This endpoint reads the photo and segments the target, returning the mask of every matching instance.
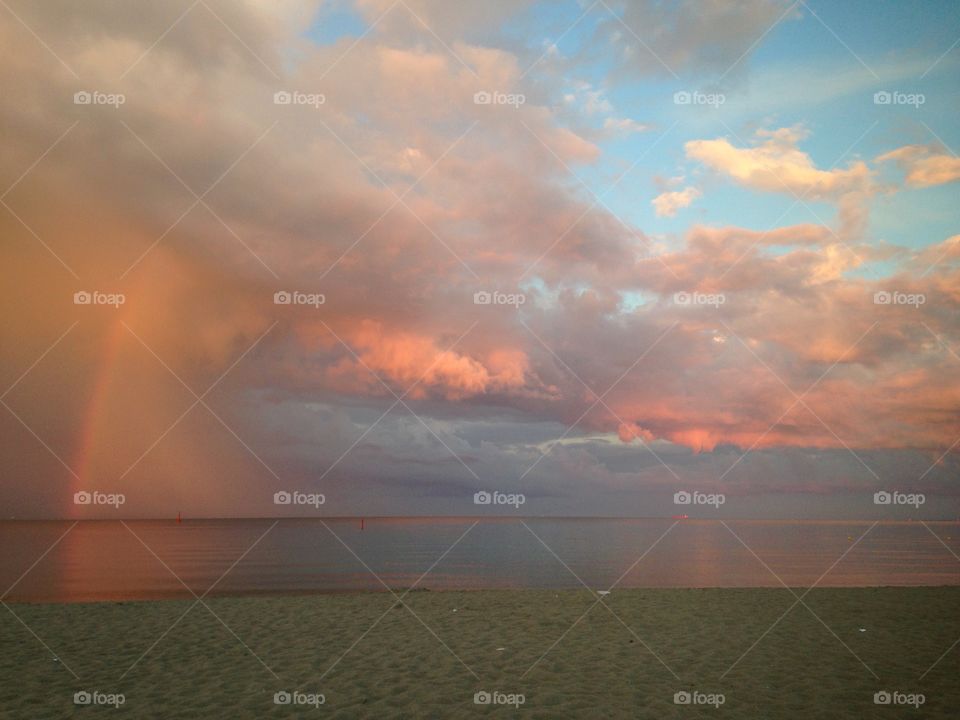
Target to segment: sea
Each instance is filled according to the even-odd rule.
[[[0,521],[0,596],[6,602],[74,602],[184,598],[211,596],[406,590],[555,589],[588,588],[595,590],[634,588],[935,586],[960,584],[960,524],[953,522],[789,521],[670,519],[665,518],[377,517],[360,518],[25,521]]]

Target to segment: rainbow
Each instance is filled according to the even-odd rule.
[[[72,504],[73,493],[83,489],[88,490],[97,486],[93,470],[96,451],[102,435],[104,410],[116,372],[121,346],[128,332],[118,317],[111,328],[102,354],[78,436],[71,465],[75,472],[73,492],[69,495],[71,507],[75,510]]]

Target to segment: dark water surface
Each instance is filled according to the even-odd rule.
[[[266,519],[162,521],[0,521],[0,587],[4,600],[69,602],[117,599],[154,599],[198,595],[352,591],[416,586],[430,590],[501,588],[575,588],[584,583],[594,589],[616,587],[779,587],[781,582],[794,587],[960,585],[960,526],[956,523],[911,523],[751,521],[541,518],[367,518],[362,529],[360,519]]]

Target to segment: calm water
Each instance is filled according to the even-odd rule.
[[[960,554],[960,527],[955,523],[886,523],[875,525],[858,545],[853,543],[872,526],[867,522],[728,521],[729,529],[717,521],[675,521],[654,519],[487,519],[446,518],[411,518],[407,519],[366,519],[364,530],[357,519],[304,519],[266,520],[141,521],[86,521],[77,523],[45,557],[36,562],[73,523],[60,521],[0,521],[0,584],[5,600],[40,601],[75,601],[191,597],[184,584],[198,594],[238,594],[375,590],[410,587],[436,562],[417,587],[435,589],[526,588],[580,588],[574,573],[593,589],[607,589],[622,576],[617,587],[713,587],[780,586],[777,575],[788,585],[808,587],[829,570],[819,586],[960,585],[960,562],[931,532]]]

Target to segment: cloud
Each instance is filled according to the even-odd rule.
[[[621,135],[627,135],[631,134],[653,130],[653,126],[641,123],[631,118],[619,118],[609,117],[604,120],[603,128],[612,134]]]
[[[684,145],[687,157],[702,163],[710,169],[728,176],[741,186],[766,192],[785,193],[800,200],[836,202],[839,222],[838,236],[848,242],[861,238],[866,230],[869,212],[868,201],[877,189],[873,179],[873,171],[862,161],[851,162],[844,168],[819,169],[808,154],[799,149],[798,144],[809,135],[802,125],[771,130],[761,129],[756,131],[753,145],[749,147],[737,147],[725,138],[689,141]]]
[[[737,147],[725,138],[710,140],[693,140],[685,143],[687,157],[698,161],[710,168],[727,175],[743,186],[769,192],[784,192],[805,196],[813,200],[835,199],[847,193],[867,190],[871,183],[871,172],[864,162],[853,162],[846,168],[823,170],[816,167],[808,154],[796,147],[808,134],[798,126],[773,130],[758,130],[755,137],[756,143],[751,147]]]
[[[373,373],[394,382],[404,389],[413,388],[410,393],[412,398],[424,397],[428,391],[434,390],[447,400],[459,400],[484,393],[505,392],[522,388],[528,383],[529,361],[523,349],[488,347],[484,349],[484,359],[473,358],[459,352],[439,347],[433,338],[385,328],[380,321],[367,320],[350,330],[348,343],[359,352],[354,363],[340,364],[329,369],[334,380],[348,370],[352,376],[371,385]],[[355,383],[349,383],[348,389],[356,388]]]
[[[800,16],[788,12],[793,4],[785,0],[735,0],[731,2],[702,2],[698,0],[682,0],[671,3],[633,2],[611,3],[611,8],[623,20],[609,19],[602,23],[600,31],[611,38],[629,72],[647,75],[692,72],[726,72],[733,69],[753,47],[755,41],[782,17],[786,20]],[[634,33],[644,39],[643,46],[638,42]]]
[[[894,161],[906,173],[905,182],[912,187],[930,187],[960,180],[960,158],[944,152],[935,145],[907,145],[877,157],[876,162]]]
[[[674,217],[679,209],[687,207],[697,198],[701,196],[701,191],[693,186],[689,186],[680,191],[670,191],[662,193],[652,200],[652,204],[655,209],[656,215],[662,217]]]
[[[408,0],[399,5],[390,0],[357,0],[358,9],[371,24],[380,18],[388,37],[401,37],[405,39],[422,38],[423,23],[427,24],[432,31],[449,43],[454,39],[469,33],[488,29],[525,10],[532,0],[464,0],[454,5],[444,0]]]
[[[924,276],[939,268],[943,270],[956,265],[960,260],[960,235],[954,235],[939,243],[932,244],[917,252],[911,253],[903,264],[912,271]],[[950,290],[954,298],[960,297],[960,288],[955,288]]]
[[[414,487],[443,496],[475,482],[464,466],[486,477],[519,478],[568,427],[568,440],[547,455],[523,492],[579,497],[600,486],[622,501],[640,484],[673,481],[636,439],[709,478],[735,446],[764,452],[764,468],[743,463],[758,488],[788,465],[785,447],[847,454],[844,446],[926,453],[956,438],[957,361],[939,340],[958,337],[956,237],[925,250],[877,248],[813,222],[763,232],[746,227],[694,225],[663,242],[595,205],[571,177],[570,168],[604,171],[602,150],[546,100],[562,81],[518,107],[473,104],[478,89],[524,90],[524,64],[517,53],[458,36],[474,12],[458,15],[449,3],[410,3],[472,69],[468,70],[400,6],[340,59],[355,37],[322,47],[308,43],[309,13],[261,4],[213,4],[243,43],[199,5],[149,50],[180,12],[161,4],[140,12],[91,1],[81,5],[24,5],[24,20],[84,79],[78,82],[14,19],[0,14],[0,37],[6,57],[0,80],[17,102],[0,103],[0,123],[10,132],[0,171],[11,189],[0,212],[0,268],[9,301],[0,315],[2,374],[12,383],[74,322],[78,324],[7,397],[7,402],[84,481],[115,478],[142,515],[173,513],[181,503],[198,514],[261,513],[279,483],[313,485],[359,512],[386,497],[408,511]],[[800,148],[801,130],[759,132],[749,148],[721,139],[692,141],[687,155],[747,187],[772,192],[807,192],[855,216],[874,189],[863,163],[823,171]],[[2,407],[1,454],[16,459],[0,484],[3,505],[60,514],[75,478]],[[678,65],[712,62],[707,51],[689,46],[704,30],[692,4],[680,3]],[[741,3],[731,10],[719,59],[729,61],[741,36],[736,21],[783,11],[776,3]],[[72,305],[72,293],[83,288],[125,292],[128,303],[117,311]],[[121,109],[73,105],[72,94],[83,87],[123,91],[128,101]],[[698,190],[674,179],[653,203],[665,215],[689,204]],[[273,104],[279,88],[326,95],[321,107]],[[526,293],[524,306],[475,305],[477,290]],[[273,304],[278,290],[324,293],[320,307]],[[875,305],[875,291],[925,294],[922,306]],[[721,307],[674,302],[678,293],[724,294]],[[879,258],[894,266],[882,280],[849,272]],[[378,422],[399,395],[418,383],[404,399],[423,424],[398,406]],[[637,131],[634,120],[610,118],[604,130]],[[168,430],[206,388],[212,414],[199,405]],[[32,491],[36,477],[51,478],[42,500]],[[362,9],[369,19],[387,5],[369,2]],[[855,460],[843,472],[864,472]]]
[[[634,423],[633,424],[621,423],[617,429],[617,433],[620,440],[626,444],[638,439],[645,441],[650,441],[654,440],[654,436],[650,431],[643,428]]]

